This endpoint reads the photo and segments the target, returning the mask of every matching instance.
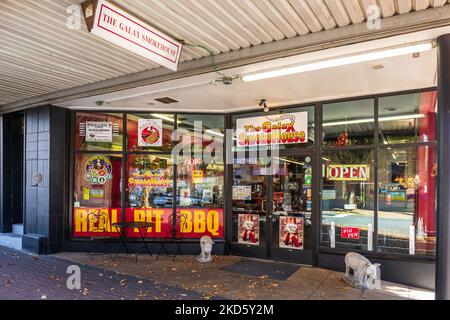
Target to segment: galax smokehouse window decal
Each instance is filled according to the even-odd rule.
[[[287,144],[308,143],[308,112],[298,112],[289,114],[269,115],[258,117],[236,119],[236,134],[237,138],[236,143],[236,147],[241,147],[259,145],[274,145]]]
[[[326,176],[327,180],[332,181],[368,181],[370,177],[370,169],[369,165],[331,165],[331,164],[326,167]]]

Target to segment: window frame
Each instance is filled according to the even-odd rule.
[[[77,150],[76,145],[78,132],[76,127],[77,113],[108,113],[108,110],[77,110],[75,109],[70,112],[70,119],[69,140],[70,145],[69,158],[69,194],[68,217],[65,224],[65,230],[66,234],[64,238],[67,241],[82,242],[86,241],[86,237],[73,237],[74,193],[76,189],[75,182],[75,159],[77,154],[94,155],[92,154],[107,155],[122,155],[121,174],[122,174],[121,185],[121,217],[123,222],[125,220],[127,205],[126,201],[127,165],[129,156],[138,155],[154,155],[156,156],[169,153],[166,151],[142,151],[128,150],[128,114],[139,115],[144,115],[149,114],[149,111],[117,110],[112,113],[122,114],[122,151],[113,151],[103,150],[99,151],[89,150]],[[220,243],[225,243],[227,225],[226,224],[226,217],[225,210],[226,200],[224,196],[222,207],[223,207],[223,234],[221,238],[215,238],[214,241]],[[186,114],[186,112],[152,111],[152,113],[171,114],[174,116],[174,121],[173,130],[176,130],[178,126],[177,118],[179,114]],[[204,115],[213,115],[223,117],[223,127],[226,131],[226,114],[220,113],[212,113],[192,112],[189,114]],[[173,164],[173,181],[172,188],[176,191],[177,175],[177,163]],[[175,213],[177,209],[175,198],[173,198],[172,207],[172,212]],[[138,242],[139,240],[131,238],[127,238],[127,242]],[[181,241],[191,242],[194,238],[185,238]],[[148,242],[157,241],[157,239],[150,238],[146,239]],[[173,223],[175,227],[176,220],[174,218]],[[224,164],[226,154],[224,151]],[[118,241],[118,239],[113,239],[113,241]]]

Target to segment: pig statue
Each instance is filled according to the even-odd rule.
[[[381,279],[380,272],[380,264],[376,263],[372,264],[368,259],[361,255],[357,253],[353,252],[349,252],[345,257],[346,268],[345,273],[343,280],[349,284],[358,288],[365,289],[373,289],[379,284]],[[350,273],[350,268],[353,272],[353,277]]]
[[[211,254],[212,250],[212,247],[214,243],[211,238],[211,237],[204,235],[206,236],[202,236],[200,240],[201,251],[200,255],[197,258],[198,261],[204,263],[213,261]]]

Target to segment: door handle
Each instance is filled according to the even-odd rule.
[[[261,211],[265,213],[267,213],[267,209],[266,211],[264,204],[267,203],[267,200],[262,200]]]

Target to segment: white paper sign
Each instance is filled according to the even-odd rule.
[[[98,3],[93,28],[90,32],[103,39],[108,41],[170,69],[176,71],[182,49],[182,44],[174,39],[168,36],[146,23],[107,1],[103,0],[99,0]]]
[[[86,142],[106,142],[111,143],[113,139],[113,124],[110,122],[86,122]]]
[[[138,119],[138,146],[145,147],[151,146],[155,146],[159,147],[162,146],[162,119]]]
[[[236,146],[239,147],[265,145],[280,145],[287,144],[308,143],[308,112],[304,112],[299,112],[286,114],[270,115],[249,118],[237,119],[236,124]]]

